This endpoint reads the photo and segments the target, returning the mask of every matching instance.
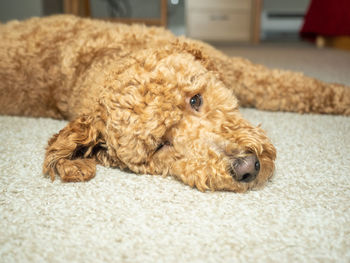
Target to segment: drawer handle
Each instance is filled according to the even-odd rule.
[[[229,16],[227,15],[222,14],[224,15],[210,15],[210,20],[213,21],[227,21],[229,18]]]

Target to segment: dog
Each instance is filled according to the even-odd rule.
[[[239,57],[228,57],[208,44],[183,37],[176,37],[165,29],[140,25],[127,25],[65,15],[58,15],[42,18],[32,18],[23,22],[13,21],[0,25],[0,114],[55,118],[69,120],[69,124],[48,141],[42,172],[49,175],[53,181],[58,174],[63,181],[87,181],[96,175],[96,164],[128,170],[137,173],[172,176],[186,184],[202,191],[224,190],[241,192],[262,187],[273,174],[276,150],[262,129],[252,125],[239,113],[239,107],[253,107],[264,110],[350,115],[350,89],[343,85],[325,83],[299,73],[269,69]]]

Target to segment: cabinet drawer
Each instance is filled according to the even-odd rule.
[[[193,10],[187,17],[187,34],[191,37],[205,40],[226,41],[232,40],[243,41],[248,41],[251,39],[250,32],[250,14],[249,10],[245,11],[236,12],[228,11],[203,11],[198,12]]]
[[[194,9],[198,10],[199,9],[225,9],[223,10],[232,9],[239,10],[246,9],[250,9],[252,1],[250,0],[199,0],[187,0],[186,3],[186,8],[188,8],[188,10]]]

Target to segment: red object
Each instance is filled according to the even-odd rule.
[[[314,38],[319,35],[326,36],[350,36],[350,0],[312,0],[304,20],[304,24],[299,34],[303,37],[310,38]]]

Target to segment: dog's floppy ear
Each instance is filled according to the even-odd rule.
[[[54,180],[56,173],[61,177],[63,181],[71,181],[75,182],[80,181],[85,181],[90,179],[95,176],[97,162],[107,158],[107,151],[103,134],[104,132],[105,123],[100,116],[94,117],[87,115],[82,115],[69,123],[66,127],[56,134],[49,140],[46,152],[43,168],[43,172],[50,175],[51,179]]]

